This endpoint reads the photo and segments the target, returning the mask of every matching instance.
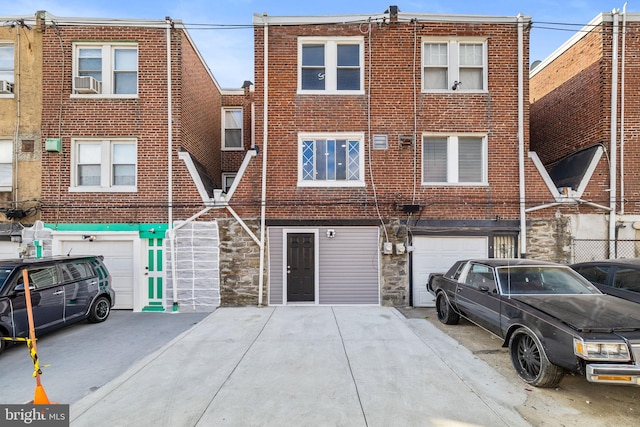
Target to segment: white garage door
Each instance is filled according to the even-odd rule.
[[[412,265],[413,271],[412,277],[413,283],[413,306],[418,307],[434,306],[434,296],[426,290],[426,284],[430,273],[445,273],[457,260],[472,258],[486,258],[488,254],[488,237],[438,237],[414,236],[413,243],[414,248]]]
[[[133,241],[64,241],[62,244],[62,250],[66,255],[70,250],[72,255],[103,255],[105,264],[109,270],[112,277],[112,286],[116,294],[116,302],[115,309],[133,309],[134,272],[133,271]]]

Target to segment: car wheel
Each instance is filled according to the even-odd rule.
[[[509,348],[512,364],[518,375],[527,383],[536,387],[543,387],[548,388],[557,386],[564,376],[564,371],[558,366],[553,364],[549,361],[538,337],[531,331],[525,328],[520,328],[514,332],[509,341]]]
[[[110,313],[110,301],[106,297],[102,296],[96,299],[90,309],[88,320],[92,323],[97,323],[102,322],[107,319]]]
[[[460,318],[459,314],[455,312],[447,300],[444,294],[441,291],[436,298],[436,308],[438,320],[442,323],[451,325],[458,323]]]

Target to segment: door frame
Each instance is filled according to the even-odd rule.
[[[282,263],[282,285],[283,283],[282,302],[283,305],[319,305],[319,230],[311,228],[284,228],[282,231],[282,242],[283,254],[284,254]],[[289,303],[287,300],[287,252],[288,234],[292,233],[306,233],[314,235],[314,301],[310,302],[295,302]]]

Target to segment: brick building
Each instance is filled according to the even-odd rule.
[[[640,151],[638,140],[640,121],[640,111],[635,94],[640,87],[640,65],[635,59],[640,51],[637,34],[640,30],[640,14],[615,11],[599,14],[550,56],[532,69],[530,83],[531,117],[531,148],[538,156],[545,170],[551,171],[552,182],[548,183],[551,201],[546,207],[566,222],[563,240],[574,239],[572,260],[638,256],[635,242],[640,211],[637,196],[640,192],[640,179],[636,172]]]
[[[540,199],[546,188],[531,159],[525,157],[529,149],[529,87],[525,72],[529,62],[529,18],[401,13],[393,5],[384,14],[296,17],[255,15],[255,141],[257,157],[251,158],[228,202],[244,220],[260,221],[265,243],[261,251],[265,277],[259,278],[258,297],[262,304],[348,304],[429,305],[432,301],[424,286],[429,273],[446,270],[455,260],[465,257],[515,257],[527,254],[525,187]],[[247,289],[251,301],[257,289]]]

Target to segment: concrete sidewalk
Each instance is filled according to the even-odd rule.
[[[71,406],[70,413],[72,426],[346,426],[529,426],[514,408],[523,403],[526,397],[522,389],[508,383],[501,375],[424,319],[407,319],[392,307],[246,307],[242,308],[221,308],[113,381]]]

